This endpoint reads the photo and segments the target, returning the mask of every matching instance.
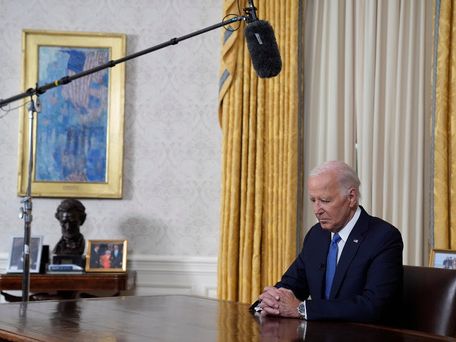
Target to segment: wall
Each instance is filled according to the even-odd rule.
[[[217,98],[220,40],[221,28],[178,44],[128,62],[126,66],[126,87],[124,159],[124,196],[122,200],[82,199],[89,216],[81,230],[86,239],[127,239],[129,243],[129,267],[138,270],[138,294],[170,292],[182,292],[214,296],[216,284],[216,259],[218,248],[221,142]],[[127,37],[127,54],[133,53],[211,25],[221,21],[222,1],[216,0],[120,1],[0,0],[0,75],[0,99],[21,93],[21,31],[26,28],[48,30],[126,33]],[[18,152],[18,109],[0,113],[0,235],[0,267],[3,272],[10,246],[10,236],[23,236],[23,223],[17,216],[21,203],[16,193]],[[60,228],[53,215],[60,199],[33,198],[32,234],[44,236],[45,243],[53,247],[60,237]]]

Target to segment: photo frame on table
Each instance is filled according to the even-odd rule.
[[[431,253],[430,258],[430,267],[442,268],[447,269],[455,269],[456,271],[456,250],[437,249],[433,249]]]
[[[24,237],[13,236],[8,260],[7,273],[23,273],[23,251]],[[42,236],[31,236],[30,241],[30,273],[39,273],[40,269],[41,259],[42,256],[43,238]]]
[[[118,198],[122,197],[125,82],[125,62],[79,78],[67,84],[52,88],[40,95],[41,111],[35,117],[33,131],[34,148],[33,153],[32,197]],[[124,57],[126,50],[126,36],[122,34],[23,30],[22,38],[23,54],[23,75],[22,82],[23,90],[54,83],[66,76],[72,76],[114,60]],[[29,149],[30,138],[28,105],[24,105],[20,114],[19,133],[19,153],[18,194],[24,196],[27,190]],[[30,98],[25,98],[23,102],[29,102]]]
[[[127,240],[88,240],[86,263],[86,272],[125,272],[127,269]]]

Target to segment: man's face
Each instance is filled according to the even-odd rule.
[[[353,215],[356,210],[357,196],[356,190],[353,188],[347,192],[342,190],[334,172],[329,171],[319,175],[308,177],[308,187],[309,197],[313,205],[313,211],[320,224],[323,229],[333,232],[337,232],[346,225]]]
[[[80,212],[71,209],[67,211],[59,211],[58,217],[62,230],[62,234],[64,238],[71,238],[76,237],[79,232],[80,222]]]

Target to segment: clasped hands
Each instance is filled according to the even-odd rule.
[[[291,290],[283,288],[266,287],[263,292],[259,297],[260,302],[259,306],[262,310],[260,315],[266,316],[264,315],[287,317],[298,318],[299,314],[297,308],[301,301],[295,297],[294,293]]]

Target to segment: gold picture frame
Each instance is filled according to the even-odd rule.
[[[126,272],[127,268],[127,248],[128,240],[88,240],[86,260],[86,272]]]
[[[431,251],[429,265],[431,267],[450,269],[456,269],[456,250],[440,249],[434,249]]]
[[[120,63],[113,67],[78,78],[67,84],[50,89],[39,96],[41,104],[41,112],[36,115],[33,126],[33,162],[31,191],[33,197],[118,198],[122,198],[125,82],[125,63]],[[22,80],[23,90],[54,83],[66,76],[71,76],[125,56],[126,48],[126,34],[23,30],[22,40],[23,60],[23,71]],[[23,106],[20,116],[19,137],[18,194],[22,196],[26,194],[28,182],[29,146],[29,115],[27,106]],[[26,98],[24,102],[31,100]]]

